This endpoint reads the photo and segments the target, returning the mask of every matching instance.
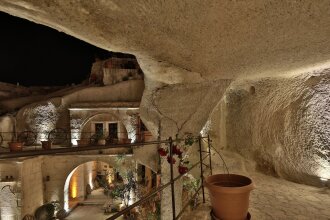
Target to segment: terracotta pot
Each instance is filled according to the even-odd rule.
[[[106,144],[106,140],[104,139],[99,139],[97,142],[98,145],[105,145]]]
[[[48,150],[46,149],[51,149],[52,145],[52,142],[50,141],[41,141],[42,145],[42,149]]]
[[[88,146],[89,144],[89,139],[79,139],[81,140],[77,140],[78,147]]]
[[[211,203],[213,212],[216,217],[222,220],[243,220],[247,219],[248,213],[249,201],[249,197],[250,191],[254,189],[254,186],[251,179],[247,177],[241,175],[231,174],[217,174],[207,177],[204,182],[204,183],[208,190],[210,195]]]
[[[125,143],[131,143],[131,139],[125,139]]]
[[[17,142],[13,141],[15,142],[8,142],[9,148],[11,152],[19,151],[23,151],[22,150],[24,143],[22,142]]]
[[[123,138],[124,139],[119,139],[119,144],[122,144],[131,143],[131,139]]]

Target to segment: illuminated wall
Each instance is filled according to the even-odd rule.
[[[86,187],[84,179],[85,169],[84,163],[83,165],[78,166],[77,168],[72,175],[70,180],[69,189],[69,198],[72,199],[80,199],[84,198],[85,194],[85,187]]]
[[[74,172],[72,176],[70,181],[69,194],[70,198],[75,199],[77,197],[78,193],[78,175],[77,171],[75,172]]]

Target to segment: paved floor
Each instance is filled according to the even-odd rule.
[[[330,188],[318,188],[301,184],[297,184],[292,182],[266,175],[253,171],[242,162],[241,158],[233,158],[231,159],[225,158],[231,172],[248,176],[254,181],[256,188],[251,192],[249,213],[250,212],[253,220],[330,220]],[[109,216],[103,214],[100,206],[89,206],[89,208],[79,207],[66,219],[75,220],[91,220],[105,219]],[[209,220],[211,219],[209,215],[211,209],[208,194],[206,204],[201,205],[196,209],[189,213],[185,213],[182,220]],[[214,161],[214,173],[223,173],[222,165],[220,162]]]
[[[103,204],[109,199],[103,194],[103,189],[98,189],[93,191],[91,195],[84,201],[83,200],[84,205],[83,206],[79,206],[74,209],[66,219],[69,220],[103,220],[109,217],[114,214],[104,214]],[[119,220],[122,218],[118,218]]]
[[[112,215],[106,214],[104,214],[104,212],[102,208],[102,205],[87,205],[85,206],[79,206],[66,218],[64,219],[71,220],[103,220],[111,216]]]
[[[319,188],[295,183],[282,179],[269,176],[253,171],[245,171],[249,169],[241,165],[235,167],[233,173],[243,174],[249,176],[254,182],[256,188],[250,193],[250,206],[249,211],[251,214],[253,220],[330,220],[330,188]],[[195,210],[185,216],[182,220],[197,220],[210,219],[209,214],[211,209],[208,197],[206,204],[200,206]],[[219,164],[214,166],[214,173],[223,173],[222,166]]]

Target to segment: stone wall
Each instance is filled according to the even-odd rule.
[[[13,220],[20,219],[21,209],[21,181],[20,177],[21,169],[21,164],[14,162],[2,162],[0,165],[0,219]]]
[[[329,130],[330,124],[330,101],[329,97],[330,69],[307,73],[292,77],[262,78],[236,81],[228,89],[222,102],[213,113],[212,117],[213,127],[211,131],[217,146],[238,152],[246,158],[256,160],[258,169],[269,174],[279,176],[297,182],[323,186],[324,181],[330,178]]]
[[[36,157],[38,158],[34,158],[26,160],[22,163],[22,200],[22,216],[25,216],[27,214],[34,214],[34,211],[40,206],[44,204],[44,178],[42,172],[43,161],[41,157]]]
[[[74,170],[74,172],[71,177],[68,181],[70,181],[69,184],[69,197],[74,196],[74,199],[81,199],[83,200],[86,194],[86,190],[85,175],[85,168],[84,164],[80,165]]]
[[[31,130],[40,134],[38,136],[37,141],[40,145],[40,140],[45,139],[50,131],[55,128],[64,128],[68,131],[70,131],[70,114],[68,109],[71,104],[83,102],[91,103],[102,102],[140,102],[144,88],[144,84],[143,80],[130,80],[112,86],[96,87],[78,90],[70,94],[64,95],[63,97],[46,99],[45,101],[29,104],[19,110],[16,117],[17,121],[17,131]],[[8,117],[2,117],[0,124],[0,128],[2,132],[6,131],[13,132],[13,121],[10,121]],[[6,139],[11,139],[11,136]]]
[[[1,144],[1,146],[7,147],[8,145],[6,144],[12,140],[12,135],[14,134],[10,133],[14,131],[14,117],[10,116],[3,116],[1,117],[0,118],[0,131],[3,141]]]
[[[133,142],[136,138],[136,134],[137,130],[136,126],[138,121],[133,121],[134,117],[138,115],[139,109],[136,107],[129,109],[126,107],[131,103],[121,103],[122,108],[103,106],[94,106],[91,108],[87,106],[78,108],[79,110],[75,109],[70,111],[71,126],[72,138],[72,143],[76,146],[76,139],[89,139],[91,135],[95,133],[94,129],[92,125],[95,122],[102,122],[104,130],[106,137],[108,136],[108,127],[107,123],[112,122],[118,122],[118,139],[130,138]]]
[[[21,208],[19,207],[20,203],[20,194],[13,194],[12,189],[16,188],[17,183],[13,182],[0,182],[0,188],[2,189],[0,192],[0,219],[3,220],[12,220],[21,219]]]

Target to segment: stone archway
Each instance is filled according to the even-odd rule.
[[[127,138],[127,129],[121,118],[116,115],[116,114],[111,113],[107,113],[103,112],[105,113],[97,113],[93,115],[85,120],[81,127],[81,136],[87,138],[88,135],[92,136],[90,135],[97,133],[97,132],[92,124],[99,123],[103,125],[104,132],[106,136],[109,136],[110,131],[109,130],[109,123],[113,123],[117,125],[118,139]]]
[[[82,138],[88,138],[95,132],[92,128],[91,123],[100,121],[98,122],[104,123],[104,127],[107,131],[109,130],[108,125],[109,123],[114,122],[118,124],[118,139],[124,139],[128,138],[134,141],[136,137],[136,125],[134,120],[139,111],[139,109],[135,107],[133,108],[124,107],[116,108],[108,107],[106,108],[88,108],[70,109],[71,138],[72,145],[77,145],[76,140]]]
[[[67,177],[64,184],[64,191],[63,189],[64,197],[64,203],[63,205],[65,210],[68,211],[72,209],[75,205],[74,202],[81,201],[75,198],[78,198],[84,200],[88,196],[87,189],[88,184],[93,190],[94,186],[94,180],[99,171],[101,171],[101,167],[98,167],[100,162],[102,166],[103,164],[107,164],[107,169],[113,168],[109,163],[109,161],[101,160],[90,160],[92,161],[85,162],[79,165],[72,170]]]

